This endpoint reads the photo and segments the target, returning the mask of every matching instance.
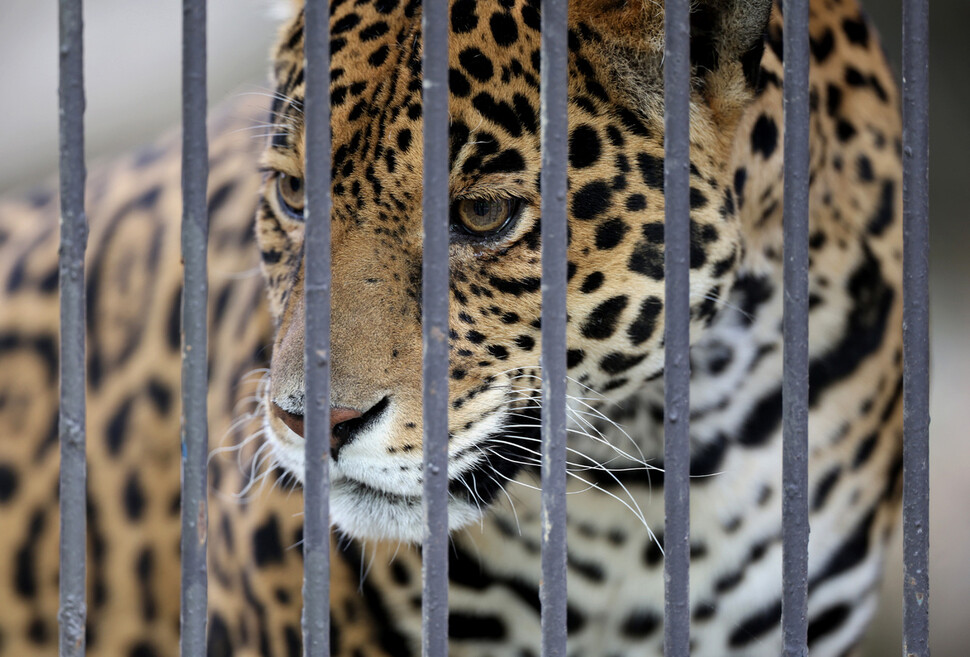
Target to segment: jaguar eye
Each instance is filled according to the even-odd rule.
[[[277,178],[277,193],[280,204],[290,217],[297,220],[303,220],[304,216],[304,188],[303,179],[301,178],[280,173]]]
[[[510,224],[518,216],[521,206],[521,199],[514,198],[496,199],[480,199],[470,198],[456,201],[452,206],[452,224],[459,227],[469,234],[481,237],[494,235]]]

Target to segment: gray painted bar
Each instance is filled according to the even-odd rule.
[[[665,288],[664,449],[665,487],[664,570],[665,592],[664,625],[664,654],[668,657],[688,657],[689,649],[689,379],[690,375],[689,352],[689,179],[690,51],[689,0],[667,0],[665,18],[664,85],[665,117],[665,231]]]
[[[304,97],[306,158],[305,167],[306,218],[305,249],[305,362],[306,372],[305,409],[304,534],[303,633],[305,657],[330,657],[329,600],[330,596],[329,469],[330,439],[330,315],[331,249],[330,245],[331,185],[329,14],[327,0],[306,0],[304,42],[306,65],[306,84]]]
[[[903,140],[904,320],[904,461],[903,522],[904,533],[903,630],[903,654],[909,657],[929,657],[929,362],[929,190],[928,186],[929,88],[929,0],[905,0],[903,4]]]
[[[540,77],[541,105],[541,209],[542,306],[541,317],[542,412],[541,423],[542,451],[541,482],[542,486],[541,585],[540,590],[542,646],[542,657],[565,657],[567,644],[566,620],[567,598],[566,553],[566,345],[567,226],[566,205],[567,183],[567,22],[568,0],[545,0],[541,16]]]
[[[423,443],[424,487],[423,587],[422,653],[424,657],[447,657],[448,617],[448,418],[449,274],[448,53],[449,4],[447,0],[424,0],[422,23],[424,44],[423,55],[423,230],[424,236],[422,301],[423,315]]]
[[[207,425],[207,258],[208,224],[207,196],[208,158],[206,123],[207,102],[206,53],[206,4],[204,0],[183,0],[182,89],[182,183],[183,205],[181,239],[184,268],[182,304],[182,440],[181,611],[180,649],[182,657],[204,657],[206,650],[207,604],[207,458],[208,454]]]
[[[58,428],[60,447],[59,502],[60,506],[59,655],[63,657],[82,656],[85,651],[86,604],[85,585],[86,532],[85,323],[84,259],[88,230],[84,204],[86,173],[84,141],[83,21],[81,0],[60,0],[59,7],[60,222],[59,287],[60,293],[60,397]]]
[[[788,0],[785,5],[784,20],[785,83],[784,88],[784,203],[783,402],[783,453],[782,540],[783,582],[782,613],[783,655],[787,657],[807,657],[807,600],[809,513],[808,492],[808,410],[809,360],[808,324],[809,142],[809,0]]]

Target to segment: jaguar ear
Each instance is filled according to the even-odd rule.
[[[764,45],[764,33],[771,13],[773,0],[692,0],[690,13],[693,74],[692,85],[701,102],[706,102],[714,111],[713,117],[726,127],[738,119],[757,88]],[[586,27],[597,37],[585,40],[599,55],[604,66],[614,71],[616,80],[648,116],[662,116],[664,25],[664,0],[573,0],[570,4],[570,23],[578,28],[577,33],[581,38]]]
[[[719,72],[730,74],[734,71],[722,71],[726,66],[736,71],[738,64],[747,86],[754,88],[758,85],[761,61],[764,49],[764,36],[773,4],[772,0],[705,0],[691,4],[691,59],[698,77],[703,78]]]
[[[727,64],[740,63],[746,79],[751,86],[756,84],[764,42],[763,37],[771,12],[773,0],[692,0],[690,8],[691,38],[691,58],[698,76],[703,77]],[[660,0],[574,0],[570,9],[571,17],[577,22],[589,25],[599,32],[612,45],[631,53],[648,54],[662,54],[664,42],[664,2]]]

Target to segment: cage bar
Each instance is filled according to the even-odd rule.
[[[207,261],[208,219],[207,200],[208,154],[206,124],[207,99],[206,88],[206,0],[183,0],[182,87],[182,185],[183,205],[181,243],[184,271],[182,301],[182,419],[181,427],[182,455],[181,489],[181,614],[180,654],[184,657],[204,657],[206,649],[207,606],[207,454],[208,450],[207,421]]]
[[[329,13],[327,0],[307,0],[305,7],[304,44],[306,79],[304,102],[306,157],[304,178],[306,199],[305,268],[305,402],[304,540],[303,625],[304,655],[308,657],[330,657],[329,570],[330,553],[329,512],[330,399],[331,233],[331,173]]]
[[[542,410],[541,415],[541,509],[542,526],[541,541],[541,644],[543,657],[565,657],[567,644],[566,492],[566,337],[567,231],[566,199],[567,189],[567,26],[568,0],[546,0],[541,15],[540,75],[541,131],[541,253],[542,267],[541,290],[542,298],[541,321]]]
[[[448,54],[449,0],[425,0],[422,21],[423,41],[423,254],[422,277],[423,385],[423,485],[424,499],[422,653],[423,657],[447,657],[448,619],[448,461],[449,267]]]
[[[787,0],[784,9],[784,120],[784,205],[783,238],[784,242],[783,362],[782,405],[783,409],[782,582],[782,621],[783,655],[787,657],[807,657],[807,602],[809,526],[808,469],[809,309],[808,303],[809,165],[809,4],[807,0]]]
[[[664,86],[665,159],[664,164],[665,214],[664,243],[665,290],[664,445],[664,491],[665,513],[664,544],[664,654],[668,657],[687,657],[689,653],[689,461],[689,324],[690,320],[689,293],[689,211],[690,50],[689,0],[667,0],[665,8]]]
[[[78,657],[84,655],[86,638],[86,505],[85,314],[84,259],[88,231],[84,200],[86,177],[84,146],[84,124],[83,35],[82,0],[59,0],[59,26],[60,256],[59,260],[60,318],[60,377],[58,429],[60,448],[59,499],[60,510],[59,651],[60,657]]]
[[[929,32],[929,0],[904,0],[903,5],[903,205],[904,259],[903,296],[904,371],[903,524],[904,570],[903,593],[903,654],[909,657],[929,657],[929,321]]]

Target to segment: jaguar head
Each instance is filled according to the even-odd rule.
[[[355,2],[331,2],[332,196],[331,515],[338,528],[354,536],[420,541],[422,526],[422,154],[421,7],[418,0]],[[474,522],[520,470],[537,467],[540,390],[540,5],[538,0],[453,0],[448,18],[450,29],[450,261],[449,516],[452,529]],[[574,420],[585,405],[593,413],[599,401],[625,399],[662,372],[664,288],[663,93],[663,11],[658,2],[579,0],[571,3],[569,22],[569,166],[568,363]],[[699,334],[718,310],[715,301],[729,286],[743,250],[727,164],[735,127],[754,92],[770,0],[705,0],[693,4],[691,279],[692,334]],[[278,462],[302,480],[304,469],[304,264],[315,254],[304,249],[304,18],[300,10],[284,28],[275,53],[276,92],[271,117],[276,129],[263,158],[266,175],[256,223],[262,266],[277,327],[266,404],[266,431]]]

